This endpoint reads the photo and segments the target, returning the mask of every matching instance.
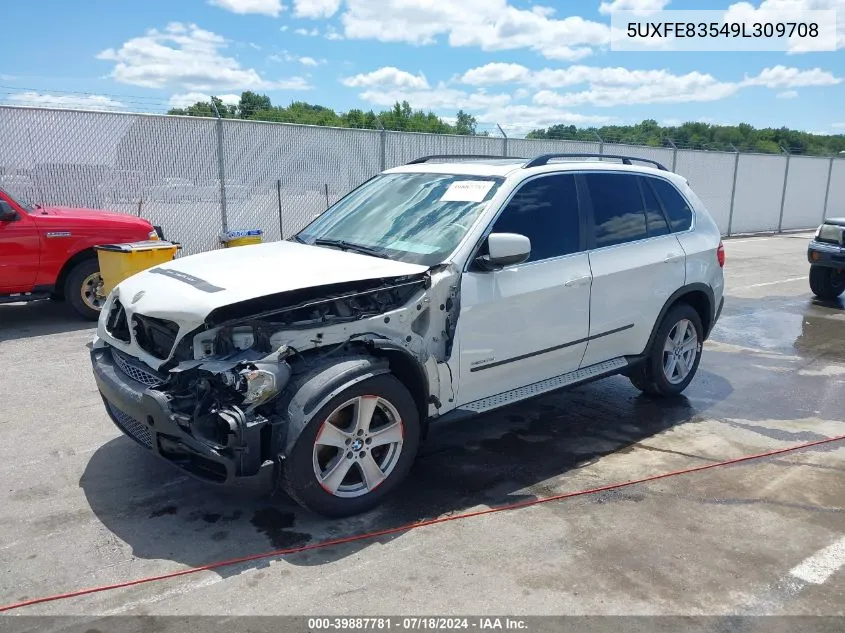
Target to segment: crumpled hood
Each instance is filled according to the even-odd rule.
[[[182,331],[199,326],[211,311],[220,307],[263,296],[305,288],[347,282],[418,274],[426,271],[427,267],[323,247],[284,241],[222,249],[180,258],[149,269],[126,279],[115,289],[128,314],[136,312],[178,322]]]

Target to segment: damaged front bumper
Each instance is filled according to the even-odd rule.
[[[141,445],[195,477],[208,482],[224,485],[236,484],[264,490],[271,488],[276,480],[277,461],[265,456],[273,454],[271,424],[266,418],[243,420],[231,445],[225,447],[196,436],[172,409],[164,392],[128,377],[117,365],[110,346],[91,350],[91,359],[96,382],[110,418],[122,432]]]

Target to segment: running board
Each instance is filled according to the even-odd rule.
[[[525,386],[468,403],[459,407],[455,412],[470,413],[483,413],[500,407],[582,382],[612,374],[625,367],[629,364],[625,358],[619,357]]]

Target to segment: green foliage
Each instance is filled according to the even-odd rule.
[[[712,125],[700,122],[688,122],[679,126],[661,127],[655,120],[646,120],[634,125],[579,129],[574,126],[557,125],[530,132],[526,138],[545,139],[562,139],[596,141],[600,138],[608,142],[671,147],[673,142],[678,148],[733,151],[733,147],[742,152],[781,153],[781,146],[791,153],[813,155],[830,155],[845,151],[845,135],[816,135],[783,127],[778,129],[757,129],[746,123],[733,126]]]
[[[211,97],[221,117],[312,125],[367,129],[379,129],[448,134],[488,136],[486,132],[478,133],[476,117],[461,111],[457,113],[455,125],[451,125],[430,111],[414,110],[407,101],[395,104],[391,109],[376,113],[371,110],[366,112],[360,109],[352,109],[344,113],[338,113],[326,107],[299,101],[292,102],[289,106],[274,106],[269,97],[248,91],[242,93],[238,105],[226,106],[216,97]],[[186,108],[173,108],[167,112],[172,115],[215,117],[214,109],[211,102],[199,102]]]

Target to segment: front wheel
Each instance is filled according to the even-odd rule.
[[[420,421],[415,403],[407,388],[396,378],[390,374],[377,376],[350,387],[333,398],[312,417],[283,463],[282,486],[294,500],[308,509],[325,516],[340,517],[361,513],[374,507],[396,488],[408,472],[415,458],[420,439]]]
[[[812,292],[821,299],[829,300],[833,300],[840,296],[845,290],[845,270],[841,270],[815,265],[811,265],[809,280]]]
[[[89,320],[97,320],[106,297],[102,296],[102,278],[100,274],[98,259],[90,258],[76,264],[70,271],[66,279],[64,291],[64,297],[79,314]]]
[[[703,329],[699,313],[688,304],[682,303],[670,309],[659,326],[652,347],[647,353],[647,358],[629,377],[633,385],[648,395],[661,396],[672,396],[680,394],[689,384],[693,378],[700,362],[703,339]]]

